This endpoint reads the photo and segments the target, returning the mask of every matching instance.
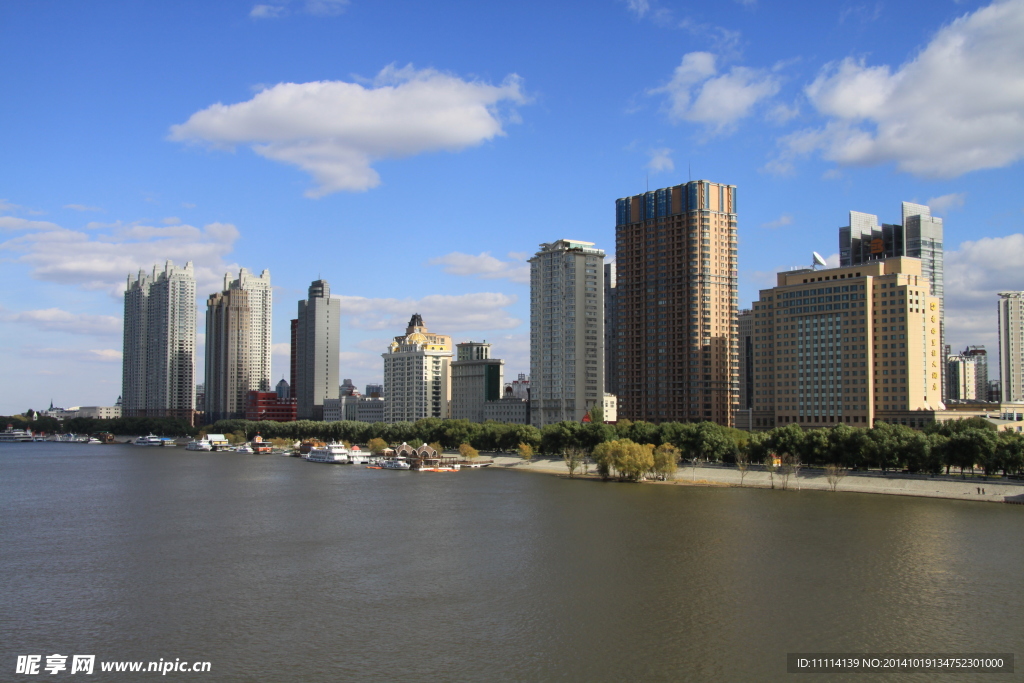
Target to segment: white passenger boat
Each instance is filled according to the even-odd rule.
[[[89,437],[88,442],[87,440],[87,445],[102,445],[104,442],[99,439],[95,437]]]
[[[336,464],[349,464],[349,450],[342,444],[335,443],[322,446],[316,446],[311,448],[305,459],[311,462],[316,462]]]
[[[162,438],[151,434],[147,436],[141,436],[131,443],[135,445],[140,446],[163,446],[163,442]]]
[[[411,470],[411,464],[403,457],[396,457],[382,460],[379,466],[381,469],[404,470]]]
[[[31,431],[19,429],[14,429],[9,427],[6,431],[0,433],[0,442],[14,443],[15,442],[33,442],[33,435]]]
[[[193,440],[188,443],[185,448],[190,451],[212,451],[212,445],[208,439],[204,438],[197,440]]]
[[[254,450],[252,448],[249,444],[243,444],[231,449],[235,452],[250,454],[254,454]]]

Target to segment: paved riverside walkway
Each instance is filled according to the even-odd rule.
[[[946,476],[910,475],[897,473],[883,474],[877,471],[848,473],[838,484],[837,491],[944,498],[988,502],[1011,502],[1024,501],[1024,482],[979,478],[958,479],[955,475]],[[735,467],[710,466],[693,468],[684,464],[678,469],[672,481],[656,483],[673,485],[740,486],[741,474]],[[495,454],[492,466],[541,473],[567,475],[567,468],[561,459],[535,458],[529,465],[519,457]],[[801,468],[798,476],[790,476],[788,483],[790,489],[831,490],[823,469]],[[767,488],[771,486],[770,473],[751,469],[743,479],[743,485],[748,487]],[[782,488],[783,478],[779,474],[774,475],[775,488]],[[592,464],[589,477],[596,476]]]

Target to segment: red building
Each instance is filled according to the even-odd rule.
[[[293,398],[284,399],[278,398],[277,392],[269,392],[249,391],[246,406],[246,419],[252,421],[260,421],[265,420],[286,422],[297,420],[297,399]]]

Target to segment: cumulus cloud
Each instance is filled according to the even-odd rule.
[[[665,94],[668,98],[668,109],[670,118],[677,122],[685,121],[703,124],[716,133],[729,129],[741,119],[749,116],[758,103],[776,94],[780,87],[779,79],[768,71],[733,65],[727,72],[720,73],[716,64],[717,56],[708,52],[692,52],[685,55],[668,84],[650,92]]]
[[[790,225],[793,223],[793,215],[784,212],[778,219],[762,224],[761,227],[765,228],[774,229]]]
[[[649,153],[650,158],[648,162],[647,167],[650,171],[655,173],[674,170],[674,163],[671,156],[672,150],[668,148],[651,149]]]
[[[314,198],[340,191],[365,191],[381,183],[372,163],[385,159],[396,159],[433,151],[459,151],[505,134],[498,107],[526,103],[519,76],[511,75],[500,85],[466,80],[431,69],[397,68],[390,66],[381,71],[372,87],[341,81],[277,84],[258,93],[250,100],[232,105],[216,104],[193,114],[185,123],[171,127],[170,139],[229,149],[245,143],[262,157],[299,167],[311,175],[318,185],[305,194]]]
[[[41,330],[101,336],[116,336],[122,334],[122,319],[112,316],[71,313],[58,308],[50,308],[3,314],[0,318],[9,322],[26,324]]]
[[[149,271],[156,265],[162,267],[165,261],[172,260],[177,266],[193,260],[199,294],[220,290],[224,272],[235,270],[239,267],[224,260],[239,237],[238,229],[231,224],[211,223],[201,228],[185,224],[166,226],[153,226],[137,223],[92,224],[89,232],[67,229],[55,224],[27,221],[16,229],[23,233],[0,243],[0,252],[10,252],[16,261],[27,265],[34,279],[76,286],[88,290],[105,290],[120,297],[127,276],[140,270]]]
[[[932,40],[912,59],[895,70],[887,65],[870,66],[862,59],[849,58],[826,66],[805,91],[810,102],[827,120],[824,126],[796,132],[780,140],[784,160],[815,153],[842,165],[873,165],[894,163],[899,170],[927,178],[950,178],[981,169],[1006,167],[1024,157],[1024,46],[1024,0],[1007,0],[999,1],[960,18],[938,31]]]
[[[404,329],[413,313],[420,313],[429,328],[445,335],[461,331],[479,331],[513,329],[522,323],[505,309],[517,301],[517,296],[486,292],[460,295],[429,295],[418,299],[370,298],[354,296],[337,296],[341,303],[341,314],[351,316],[349,323],[352,327],[367,330],[396,330],[395,334]]]
[[[428,265],[441,265],[446,273],[463,276],[471,276],[483,279],[505,279],[522,284],[528,284],[530,280],[530,266],[525,262],[525,255],[518,253],[507,254],[514,261],[503,261],[485,252],[478,255],[465,254],[460,252],[453,252],[430,260]]]
[[[962,242],[957,249],[945,251],[944,276],[946,339],[955,349],[974,344],[985,344],[993,354],[998,350],[996,305],[999,291],[1021,291],[1020,273],[1024,270],[1024,233]]]
[[[932,209],[933,213],[944,214],[953,209],[961,208],[964,204],[966,193],[953,193],[927,199],[926,205]]]

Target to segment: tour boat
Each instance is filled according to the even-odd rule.
[[[253,454],[254,450],[250,446],[249,444],[242,444],[232,449],[235,452]]]
[[[329,444],[324,446],[315,446],[311,448],[305,459],[310,462],[316,462],[338,464],[349,464],[349,452],[343,444]]]
[[[382,469],[405,470],[411,470],[411,464],[403,457],[396,457],[382,460],[381,459],[379,467]]]
[[[10,443],[15,442],[33,442],[33,436],[32,432],[20,429],[15,429],[9,428],[0,434],[0,442],[6,442]]]
[[[188,443],[185,448],[190,451],[211,451],[213,447],[209,440],[205,438],[198,440],[193,440]]]
[[[152,434],[145,436],[139,436],[132,444],[139,446],[163,446],[163,439]]]

